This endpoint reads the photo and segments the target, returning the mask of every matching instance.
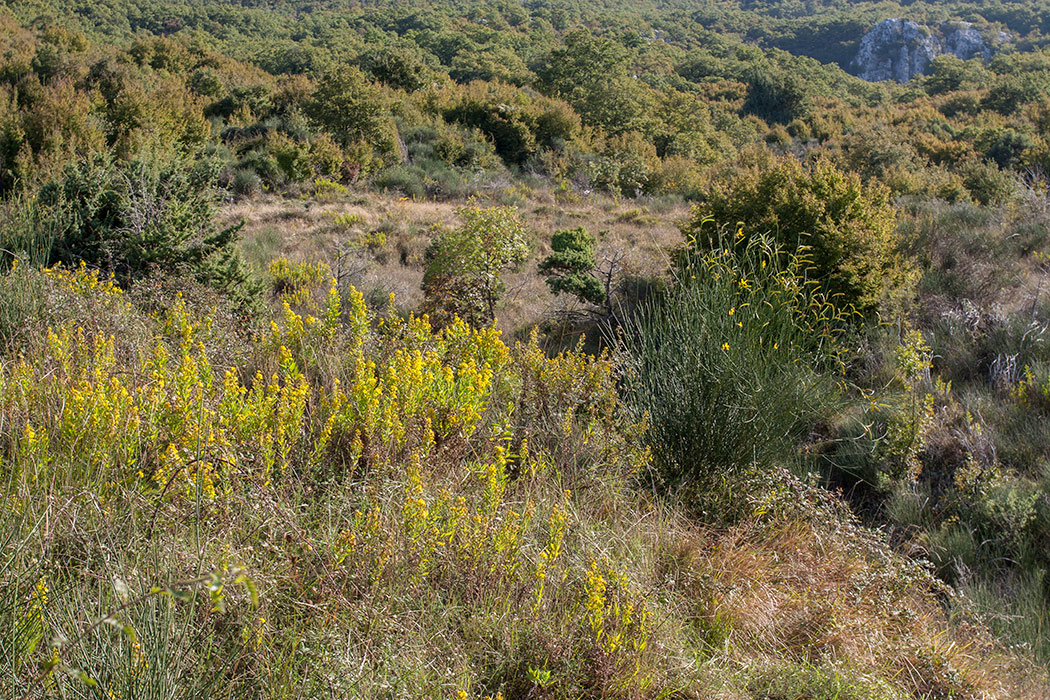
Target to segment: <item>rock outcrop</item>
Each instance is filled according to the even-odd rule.
[[[895,80],[902,83],[908,82],[913,76],[924,73],[934,58],[943,53],[951,54],[965,60],[977,57],[989,58],[991,50],[979,32],[966,22],[945,23],[937,31],[900,17],[883,20],[862,38],[858,52],[850,66],[858,76],[869,81]]]
[[[870,81],[895,80],[906,83],[913,75],[923,73],[933,58],[940,53],[940,42],[928,29],[913,22],[894,17],[881,22],[864,36],[852,65],[862,79]]]

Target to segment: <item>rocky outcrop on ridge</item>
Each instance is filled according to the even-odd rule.
[[[942,54],[951,54],[965,60],[977,57],[989,58],[992,51],[980,33],[967,22],[946,23],[937,30],[900,18],[889,18],[874,27],[862,38],[858,52],[851,64],[853,71],[864,80],[873,81],[895,80],[902,83],[908,82],[913,76],[924,73],[934,58]]]

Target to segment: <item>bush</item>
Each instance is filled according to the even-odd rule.
[[[376,187],[385,190],[394,190],[414,199],[423,199],[427,195],[422,173],[419,168],[410,166],[396,166],[385,170],[376,176],[373,182]]]
[[[771,123],[786,125],[797,119],[804,119],[811,112],[811,98],[806,80],[785,71],[765,69],[754,69],[748,77],[749,88],[747,98],[743,108],[744,112],[755,115]]]
[[[328,132],[346,148],[354,144],[367,144],[380,159],[387,161],[397,160],[399,152],[396,127],[388,114],[379,88],[372,84],[362,72],[355,68],[348,68],[336,73],[329,73],[323,77],[306,108],[308,116]]]
[[[661,164],[654,146],[646,141],[640,133],[630,132],[609,139],[599,157],[589,163],[589,172],[592,185],[596,188],[611,191],[626,197],[636,197],[642,194],[651,192],[658,181],[657,174]]]
[[[461,228],[440,231],[426,252],[427,265],[422,285],[428,311],[432,313],[458,315],[475,326],[495,319],[496,305],[503,292],[502,271],[523,262],[529,253],[524,223],[514,208],[501,206],[488,208],[473,206],[460,209],[458,214],[464,223]]]
[[[995,164],[973,158],[963,162],[957,169],[963,177],[963,183],[975,201],[985,205],[998,205],[1006,201],[1014,191],[1015,183],[1012,177],[998,168]]]
[[[799,438],[830,399],[829,381],[820,371],[833,365],[846,316],[805,280],[807,260],[780,247],[767,237],[719,237],[709,251],[685,251],[674,285],[663,299],[642,304],[636,315],[626,320],[623,337],[631,398],[637,411],[647,413],[652,423],[650,442],[663,480],[669,485],[692,482],[709,485],[755,461],[764,465]]]
[[[249,198],[258,195],[262,190],[262,180],[258,173],[250,168],[239,168],[234,171],[231,187],[232,191],[239,196]]]
[[[499,83],[487,84],[476,82],[464,88],[457,101],[443,112],[446,120],[480,131],[490,140],[499,156],[509,164],[523,164],[543,148],[560,148],[575,138],[581,130],[580,118],[562,101],[522,91]]]
[[[432,73],[419,56],[409,50],[390,47],[370,51],[363,58],[362,63],[376,80],[391,87],[409,92],[413,92],[424,88],[433,78]]]
[[[546,277],[546,283],[554,294],[567,293],[576,296],[581,302],[599,305],[606,301],[606,294],[600,282],[594,275],[596,263],[595,254],[597,239],[582,227],[573,229],[556,231],[551,240],[552,254],[540,262],[538,269],[540,273]]]
[[[828,295],[843,307],[852,306],[862,312],[875,311],[882,301],[901,294],[911,281],[910,267],[899,253],[894,233],[896,214],[889,201],[889,189],[878,183],[862,184],[859,176],[841,171],[830,162],[819,161],[808,169],[792,157],[775,160],[763,159],[714,181],[700,192],[700,202],[683,231],[698,250],[709,250],[719,239],[711,234],[719,225],[740,225],[739,235],[749,239],[757,234],[775,236],[778,250],[785,254],[803,253],[810,264],[805,276],[820,281]]]
[[[113,275],[125,284],[157,270],[169,274],[186,274],[244,301],[256,291],[233,248],[240,226],[219,230],[215,227],[215,211],[220,192],[215,185],[220,167],[213,161],[201,161],[194,164],[148,162],[140,160],[117,164],[98,158],[67,167],[63,175],[44,186],[38,197],[50,213],[46,228],[58,232],[49,261],[77,265],[83,262]]]

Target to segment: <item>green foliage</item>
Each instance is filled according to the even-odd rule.
[[[574,229],[557,230],[551,238],[552,254],[540,262],[538,267],[540,274],[547,278],[546,283],[553,293],[558,294],[566,293],[576,296],[581,302],[599,305],[606,301],[605,291],[594,273],[596,265],[595,252],[598,240],[581,226]]]
[[[1045,74],[1045,67],[1041,73],[1028,72],[1019,74],[1013,73],[999,76],[990,87],[986,96],[982,102],[982,106],[995,111],[1004,116],[1010,116],[1016,113],[1024,105],[1045,94],[1050,87],[1050,81]]]
[[[463,223],[460,228],[440,230],[426,252],[426,268],[422,285],[428,309],[440,323],[447,315],[457,315],[474,325],[486,324],[495,318],[497,304],[503,293],[502,271],[524,262],[529,252],[525,226],[514,207],[489,207],[469,206],[456,211]]]
[[[624,324],[623,344],[628,358],[628,384],[634,408],[651,419],[650,443],[662,478],[667,485],[689,484],[712,485],[754,463],[765,466],[798,442],[835,393],[825,372],[835,366],[838,340],[849,317],[806,279],[809,260],[763,236],[746,237],[731,234],[712,237],[712,245],[699,251],[687,249],[678,268],[676,282],[663,300],[649,303]]]
[[[565,100],[577,111],[586,123],[617,133],[634,129],[645,119],[645,95],[627,73],[630,54],[622,47],[606,37],[595,37],[583,29],[566,34],[564,46],[553,50],[537,70],[541,89]]]
[[[806,57],[847,65],[862,34],[886,14],[876,3],[708,3],[441,2],[309,3],[37,0],[0,12],[0,247],[21,259],[0,293],[0,337],[6,343],[0,445],[6,464],[35,470],[9,509],[50,524],[16,577],[0,577],[0,612],[0,660],[28,656],[47,667],[50,648],[122,594],[99,572],[120,556],[90,548],[119,519],[126,539],[200,567],[199,534],[210,532],[216,560],[265,551],[276,626],[203,608],[223,599],[212,589],[200,608],[157,607],[120,620],[144,629],[91,635],[61,670],[114,668],[99,676],[120,697],[176,692],[212,697],[212,674],[223,674],[227,697],[342,695],[452,696],[633,697],[717,694],[696,681],[697,660],[731,643],[735,659],[752,636],[778,651],[716,692],[773,697],[894,696],[879,683],[854,683],[838,629],[816,641],[840,601],[820,603],[813,620],[792,615],[821,591],[796,590],[777,640],[727,612],[727,569],[678,566],[652,575],[650,563],[675,558],[648,528],[650,504],[608,474],[640,465],[641,427],[614,422],[620,408],[607,359],[545,358],[536,344],[514,356],[528,371],[510,372],[493,344],[487,369],[506,382],[489,400],[485,362],[464,361],[462,315],[478,326],[492,320],[503,292],[501,273],[527,255],[521,226],[463,211],[464,228],[437,232],[424,275],[424,305],[445,332],[365,312],[359,296],[337,287],[312,314],[291,309],[324,297],[326,268],[278,262],[270,271],[276,329],[243,359],[228,341],[269,317],[238,317],[214,348],[184,347],[134,308],[169,305],[156,276],[176,279],[210,308],[217,300],[197,279],[241,297],[251,286],[232,253],[235,229],[218,230],[215,207],[228,196],[302,196],[304,209],[354,196],[348,186],[391,188],[417,199],[520,201],[526,181],[539,201],[573,202],[555,217],[602,217],[591,188],[623,197],[686,197],[704,203],[686,228],[694,243],[665,302],[646,307],[625,329],[635,373],[622,384],[649,413],[663,480],[709,485],[757,458],[761,466],[792,460],[803,421],[819,415],[837,364],[817,342],[836,326],[777,306],[789,297],[796,312],[825,297],[867,312],[905,309],[912,274],[896,250],[890,196],[907,218],[950,201],[949,213],[900,227],[926,275],[902,328],[921,328],[933,349],[902,332],[857,338],[863,358],[847,370],[868,380],[876,406],[812,424],[813,451],[840,462],[829,472],[873,521],[894,526],[894,539],[929,554],[939,573],[998,609],[997,627],[1045,656],[1048,435],[1045,272],[1034,253],[1046,248],[1046,197],[1027,183],[1050,166],[1046,3],[916,2],[892,12],[930,24],[964,16],[991,40],[1003,28],[1011,36],[990,61],[937,57],[929,75],[906,86],[868,84]],[[250,403],[281,421],[229,414],[221,430],[179,433],[182,493],[187,475],[215,477],[216,498],[183,509],[129,472],[158,463],[170,430],[215,408],[172,391],[187,386],[214,400],[224,370],[232,369],[225,411]],[[968,697],[944,649],[892,648],[881,630],[863,643],[902,665],[875,670],[908,697]],[[606,292],[593,277],[594,239],[579,229],[558,232],[542,269],[552,290],[597,303]],[[586,489],[585,526],[572,533],[578,560],[544,568],[557,551],[556,517],[522,529],[537,489],[561,499],[565,488]],[[280,494],[242,477],[276,455],[298,473],[280,478]],[[383,235],[325,228],[347,250],[386,255]],[[662,213],[649,201],[607,221],[632,236]],[[116,430],[127,396],[160,402],[139,416],[153,431]],[[418,279],[419,238],[394,232],[390,229],[408,280]],[[253,242],[260,274],[288,228],[282,220]],[[145,581],[175,580],[144,554],[120,564]],[[641,589],[664,610],[647,652]],[[750,291],[773,260],[791,292]],[[836,586],[897,611],[866,579]],[[90,464],[107,478],[89,481],[78,470],[108,440],[121,449]],[[51,575],[55,612],[34,612],[41,577]],[[40,424],[68,419],[63,432],[20,431],[30,412]],[[239,465],[230,471],[190,449],[204,443]],[[450,421],[466,416],[482,438],[461,441]],[[678,533],[678,514],[664,506],[655,530]],[[361,662],[326,635],[360,641]],[[136,640],[150,659],[149,670],[129,665]],[[98,268],[34,270],[56,259]],[[33,667],[16,660],[8,669],[23,683]],[[114,364],[94,352],[115,336]],[[90,694],[58,682],[44,694]],[[750,520],[769,505],[758,496],[746,509]],[[309,532],[311,541],[289,544],[288,531]],[[125,299],[99,269],[128,285]],[[613,551],[618,564],[583,559]],[[431,645],[432,629],[457,631]],[[470,676],[462,685],[433,668]],[[698,632],[708,646],[678,643]],[[679,657],[690,667],[660,674]],[[394,419],[407,405],[417,423]],[[742,169],[719,167],[743,154]]]
[[[714,181],[703,189],[692,219],[683,228],[691,243],[702,250],[718,244],[717,226],[740,224],[741,236],[772,235],[782,251],[802,253],[810,266],[805,275],[822,284],[825,291],[839,305],[867,312],[877,309],[880,303],[902,293],[910,278],[907,264],[899,253],[894,235],[895,212],[889,202],[889,191],[878,183],[863,184],[858,176],[840,170],[828,161],[820,160],[809,168],[790,157],[768,163],[753,164]]]
[[[522,165],[542,149],[559,148],[572,141],[581,130],[580,119],[564,102],[529,93],[498,83],[471,83],[444,113],[446,120],[478,130],[490,139],[497,153],[508,163]]]
[[[319,83],[309,102],[305,105],[306,113],[344,146],[361,145],[373,151],[381,159],[391,160],[399,158],[396,128],[387,111],[381,91],[356,67],[350,67],[326,74]]]
[[[74,265],[84,263],[115,275],[119,280],[130,281],[155,272],[174,276],[187,274],[244,302],[254,293],[254,287],[233,248],[240,225],[218,230],[214,224],[218,193],[215,186],[217,174],[216,164],[202,161],[190,166],[179,162],[165,163],[138,161],[115,163],[99,158],[67,167],[62,176],[43,186],[38,197],[48,213],[45,228],[56,233],[49,260]]]
[[[362,62],[366,70],[378,81],[391,87],[409,92],[413,92],[424,88],[432,78],[431,72],[418,55],[406,49],[384,48],[371,51],[364,58]]]
[[[1008,169],[1017,165],[1026,151],[1036,145],[1031,136],[1023,132],[1019,132],[1012,128],[1002,128],[987,131],[978,141],[978,146],[983,150],[986,157],[995,162],[1002,169]]]
[[[965,61],[951,54],[944,54],[934,58],[932,62],[932,69],[923,80],[927,92],[931,95],[936,95],[953,92],[960,90],[972,90],[980,88],[987,84],[990,76],[979,58]]]
[[[748,79],[748,95],[743,108],[746,112],[756,115],[769,122],[787,124],[796,119],[802,119],[809,115],[811,108],[811,96],[805,82],[797,76],[786,71],[755,68]]]
[[[660,162],[654,146],[646,141],[639,132],[630,132],[609,138],[599,156],[587,163],[589,179],[594,187],[616,193],[626,197],[635,197],[647,193],[651,193],[659,187]]]

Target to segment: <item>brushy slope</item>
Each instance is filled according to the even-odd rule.
[[[372,315],[354,290],[327,291],[319,268],[287,275],[271,321],[248,339],[207,295],[175,297],[167,310],[150,314],[112,283],[85,269],[37,271],[18,265],[2,281],[10,343],[0,371],[5,492],[0,560],[0,678],[13,697],[449,697],[1000,698],[1039,697],[1036,675],[1000,651],[978,628],[944,615],[950,592],[923,569],[893,553],[877,533],[861,529],[832,497],[781,472],[742,476],[726,494],[718,524],[699,525],[674,504],[640,487],[650,468],[645,430],[617,398],[617,361],[573,351],[549,358],[532,342],[506,346],[495,329],[431,328],[425,319]]]

